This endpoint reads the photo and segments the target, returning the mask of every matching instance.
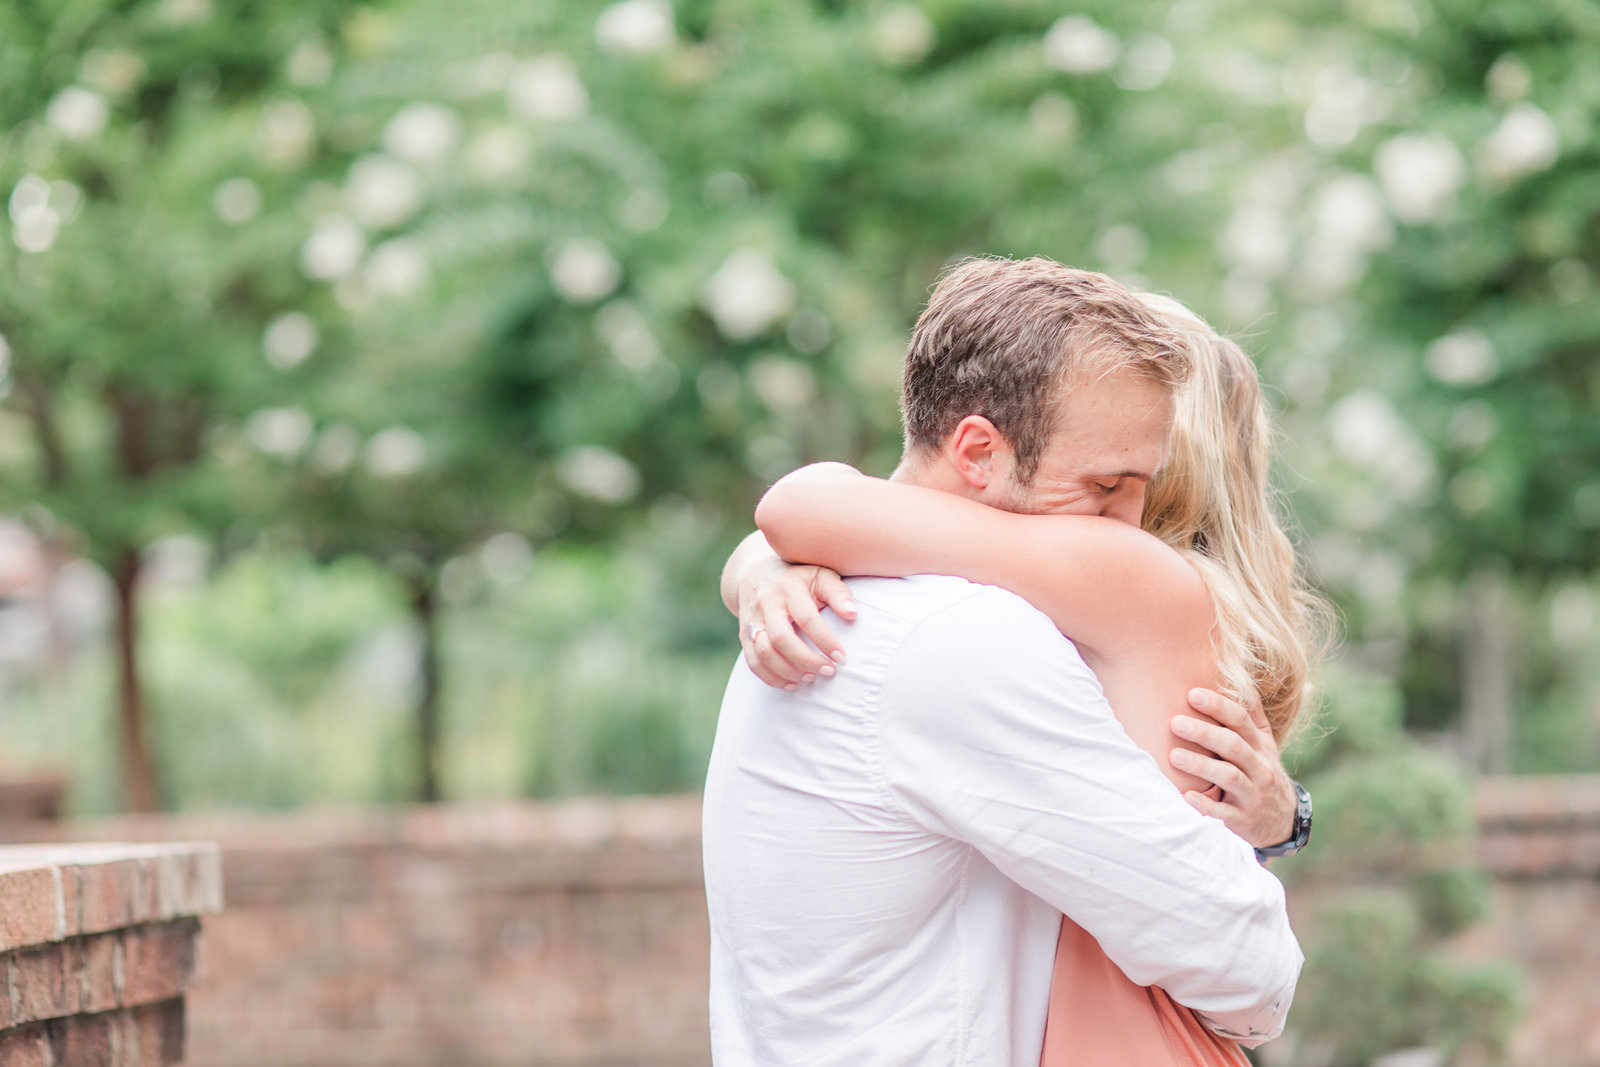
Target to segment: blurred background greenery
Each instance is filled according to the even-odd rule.
[[[1238,0],[809,2],[623,0],[609,5],[497,0],[292,0],[246,5],[201,0],[0,2],[0,174],[8,227],[0,256],[0,760],[68,769],[76,812],[697,789],[735,640],[714,580],[764,484],[798,463],[838,458],[884,474],[899,453],[896,394],[905,335],[941,266],[965,254],[1046,255],[1181,297],[1256,353],[1285,437],[1279,481],[1301,521],[1306,561],[1343,613],[1344,642],[1324,681],[1327,712],[1291,758],[1338,815],[1320,855],[1382,870],[1391,844],[1470,837],[1469,772],[1593,770],[1600,761],[1595,565],[1600,523],[1600,301],[1595,300],[1600,8],[1567,0],[1355,0],[1263,6]],[[1389,1024],[1340,1022],[1378,988],[1335,960],[1322,999],[1351,1061],[1411,1042],[1492,1051],[1507,1027],[1515,982],[1498,973],[1445,981],[1425,950],[1474,917],[1481,890],[1466,867],[1434,864],[1387,897],[1345,902],[1331,952],[1377,935],[1407,966],[1385,970],[1430,1008]]]

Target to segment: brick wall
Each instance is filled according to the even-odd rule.
[[[510,1064],[573,1067],[705,1067],[707,936],[698,846],[698,797],[671,797],[495,807],[138,818],[71,825],[71,834],[124,839],[209,839],[223,843],[228,910],[207,921],[202,984],[191,994],[189,1062],[196,1067],[334,1067],[340,1065],[491,1067]],[[1530,974],[1530,1013],[1516,1045],[1518,1067],[1600,1067],[1600,779],[1515,779],[1485,783],[1480,793],[1484,859],[1497,878],[1497,911],[1475,948],[1521,959]]]
[[[462,809],[449,807],[207,816],[135,817],[70,826],[70,833],[129,838],[194,837],[222,842],[228,910],[208,921],[203,953],[205,980],[191,995],[189,1061],[192,1067],[303,1067],[345,1065],[488,1067],[495,1065],[702,1067],[707,1063],[707,928],[699,854],[699,798],[685,797]]]
[[[220,909],[218,853],[214,845],[37,845],[0,848],[0,1053],[0,1063],[12,1067],[161,1067],[184,1060],[185,993],[192,975],[200,915]]]

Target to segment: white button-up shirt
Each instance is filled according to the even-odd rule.
[[[1045,616],[1009,592],[948,577],[906,579],[851,579],[860,619],[852,625],[830,618],[849,655],[838,675],[791,693],[765,686],[740,662],[724,698],[705,794],[704,857],[712,936],[711,1018],[714,1058],[719,1065],[1038,1065],[1061,913],[1072,916],[1137,984],[1159,985],[1222,1033],[1255,1044],[1280,1032],[1303,958],[1287,923],[1282,886],[1220,821],[1199,815],[1118,725],[1092,672]]]

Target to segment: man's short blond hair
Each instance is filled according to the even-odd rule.
[[[1103,274],[1072,268],[1042,257],[1019,260],[984,257],[961,261],[943,275],[913,331],[903,377],[902,408],[908,451],[936,452],[962,419],[975,413],[989,419],[1013,448],[1018,482],[1028,485],[1058,424],[1062,394],[1074,381],[1125,373],[1175,391],[1189,377],[1188,348],[1172,325],[1121,285]]]

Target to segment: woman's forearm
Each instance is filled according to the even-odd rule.
[[[786,560],[821,564],[845,574],[899,576],[921,573],[949,574],[1008,589],[1030,601],[1079,644],[1108,650],[1148,630],[1153,612],[1169,617],[1181,603],[1209,614],[1209,599],[1197,574],[1166,546],[1126,523],[1090,516],[1046,516],[1013,514],[947,492],[865,476],[842,464],[805,467],[779,480],[762,499],[755,516],[772,549]]]
[[[769,544],[764,534],[758,529],[743,539],[730,556],[722,572],[720,583],[720,590],[724,606],[737,617],[739,611],[741,582],[752,568],[767,567],[783,562]]]

